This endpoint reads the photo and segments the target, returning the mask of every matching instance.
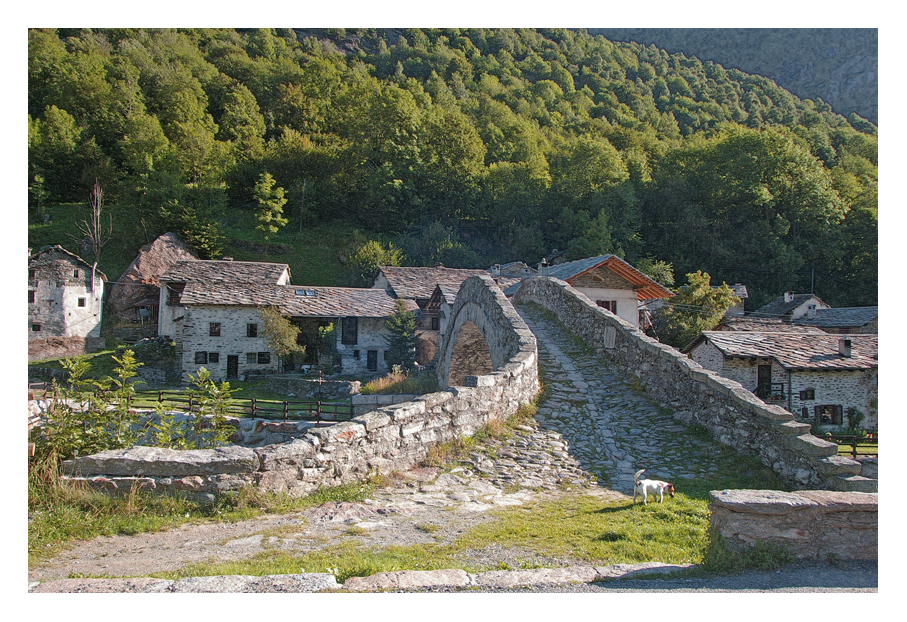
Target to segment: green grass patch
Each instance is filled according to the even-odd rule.
[[[384,376],[375,379],[361,386],[360,393],[364,395],[376,394],[413,395],[422,395],[439,391],[438,381],[434,373],[408,374],[401,372],[391,372]]]

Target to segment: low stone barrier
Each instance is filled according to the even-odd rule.
[[[416,399],[419,395],[410,395],[400,394],[396,395],[390,394],[377,394],[361,395],[352,396],[352,403],[354,415],[360,415],[377,409],[381,407],[408,402]]]
[[[303,378],[291,375],[269,375],[267,376],[250,376],[246,379],[253,380],[268,379],[268,390],[285,395],[293,395],[297,397],[307,397],[322,400],[330,400],[345,399],[358,393],[360,388],[360,381],[349,381]]]
[[[471,435],[491,420],[506,417],[534,399],[538,391],[537,346],[534,337],[514,310],[510,307],[510,328],[517,336],[507,342],[510,346],[500,369],[481,376],[466,376],[463,386],[456,386],[403,403],[385,406],[334,425],[309,429],[303,436],[283,443],[254,448],[232,447],[215,450],[163,450],[145,447],[109,451],[64,462],[65,473],[100,488],[122,490],[134,485],[164,492],[192,493],[207,498],[251,483],[267,491],[284,491],[294,494],[306,494],[323,486],[334,486],[364,480],[376,473],[385,474],[410,468],[423,461],[432,445]]]
[[[739,551],[761,542],[780,545],[798,559],[820,559],[862,560],[878,558],[878,494],[872,493],[825,491],[810,490],[793,493],[763,490],[724,490],[710,492],[710,527],[713,532],[719,534],[729,547]]]
[[[597,306],[587,297],[563,281],[549,277],[534,277],[523,282],[513,302],[534,302],[551,311],[573,332],[619,369],[629,379],[637,379],[644,391],[657,402],[673,410],[675,418],[685,423],[704,426],[721,443],[757,456],[794,489],[815,488],[869,492],[877,492],[877,481],[860,476],[861,463],[837,455],[837,445],[811,435],[809,424],[797,422],[792,414],[779,406],[767,405],[736,381],[728,380],[702,367],[677,350],[649,337],[627,322]]]

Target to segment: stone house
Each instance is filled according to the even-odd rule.
[[[831,307],[820,300],[815,294],[797,294],[793,292],[785,292],[782,296],[752,312],[751,316],[763,318],[780,318],[788,321],[792,321],[821,309],[827,309]]]
[[[785,332],[705,331],[685,350],[694,361],[726,378],[736,381],[768,403],[782,406],[801,420],[822,428],[835,429],[849,424],[848,415],[853,408],[866,415],[860,426],[866,429],[878,428],[878,335],[858,335],[842,337],[808,329]]]
[[[805,315],[793,320],[792,324],[800,326],[808,326],[818,328],[825,332],[832,334],[878,334],[878,306],[869,307],[823,308],[815,309]]]
[[[640,324],[640,310],[645,301],[674,297],[674,294],[646,275],[615,255],[604,255],[555,265],[540,264],[538,272],[539,276],[551,276],[566,282],[589,298],[600,307],[604,308],[638,328]],[[515,291],[514,287],[504,292],[511,296]]]
[[[30,359],[70,356],[95,351],[104,347],[104,341],[101,336],[103,293],[106,276],[83,259],[59,246],[44,246],[33,255],[29,248],[28,275],[28,335]]]
[[[268,347],[259,311],[260,307],[275,307],[302,331],[297,342],[306,346],[308,363],[339,363],[345,373],[381,372],[388,368],[384,360],[389,332],[384,324],[395,309],[394,298],[382,290],[355,288],[296,286],[291,284],[287,265],[258,262],[205,261],[180,262],[161,277],[161,312],[159,316],[159,332],[174,339],[184,375],[204,365],[217,378],[236,378],[250,374],[279,372],[281,362]],[[333,324],[336,328],[336,362],[319,352],[320,343],[318,329]],[[417,310],[415,302],[407,301],[407,310]]]

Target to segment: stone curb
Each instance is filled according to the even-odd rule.
[[[473,574],[457,569],[382,572],[366,577],[352,577],[341,586],[331,574],[317,573],[255,576],[237,575],[182,578],[176,581],[151,578],[105,579],[66,579],[44,582],[31,582],[28,586],[28,593],[272,593],[276,592],[308,593],[342,589],[348,592],[363,592],[428,588],[504,588],[583,583],[632,578],[650,575],[664,575],[690,568],[694,564],[665,564],[657,562],[645,562],[637,564],[617,564],[603,567],[577,566],[506,571],[491,571]]]

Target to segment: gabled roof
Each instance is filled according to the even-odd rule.
[[[822,333],[738,332],[706,331],[687,349],[691,350],[707,340],[727,358],[757,358],[772,359],[788,370],[853,370],[878,368],[878,335],[847,335],[852,344],[851,357],[840,355],[838,347],[842,336]]]
[[[792,321],[793,325],[812,326],[820,328],[838,328],[861,327],[873,321],[878,319],[878,306],[870,307],[856,307],[821,309],[817,309],[815,318],[802,317]]]
[[[384,276],[394,294],[398,298],[413,299],[430,299],[436,285],[454,286],[458,288],[465,279],[475,275],[491,275],[487,270],[477,269],[457,269],[441,267],[403,267],[383,266],[378,269]]]
[[[579,276],[599,266],[605,267],[632,284],[639,300],[674,297],[674,294],[643,273],[615,255],[603,255],[574,261],[552,266],[545,270],[542,276],[550,276],[570,283]]]
[[[44,255],[52,253],[58,253],[63,255],[67,258],[74,262],[82,265],[90,271],[92,268],[92,264],[86,261],[77,255],[67,250],[59,245],[48,245],[40,248],[39,251],[32,255],[29,255],[29,267],[39,266]],[[105,274],[99,270],[95,268],[95,274],[106,282],[107,278]]]
[[[181,282],[195,282],[213,285],[247,284],[258,285],[277,285],[285,274],[289,275],[289,265],[282,263],[260,262],[249,262],[226,260],[183,260],[176,263],[160,276],[160,281]]]
[[[282,285],[234,285],[212,288],[198,282],[189,282],[183,292],[180,303],[185,306],[278,306],[284,315],[303,317],[387,317],[395,311],[395,299],[380,289],[322,287]],[[405,300],[406,311],[414,311],[419,308],[413,301]]]
[[[828,306],[813,294],[795,294],[790,302],[786,302],[783,295],[772,302],[767,304],[753,312],[753,315],[764,317],[769,317],[774,316],[779,317],[790,313],[811,299],[815,299],[820,305]]]

